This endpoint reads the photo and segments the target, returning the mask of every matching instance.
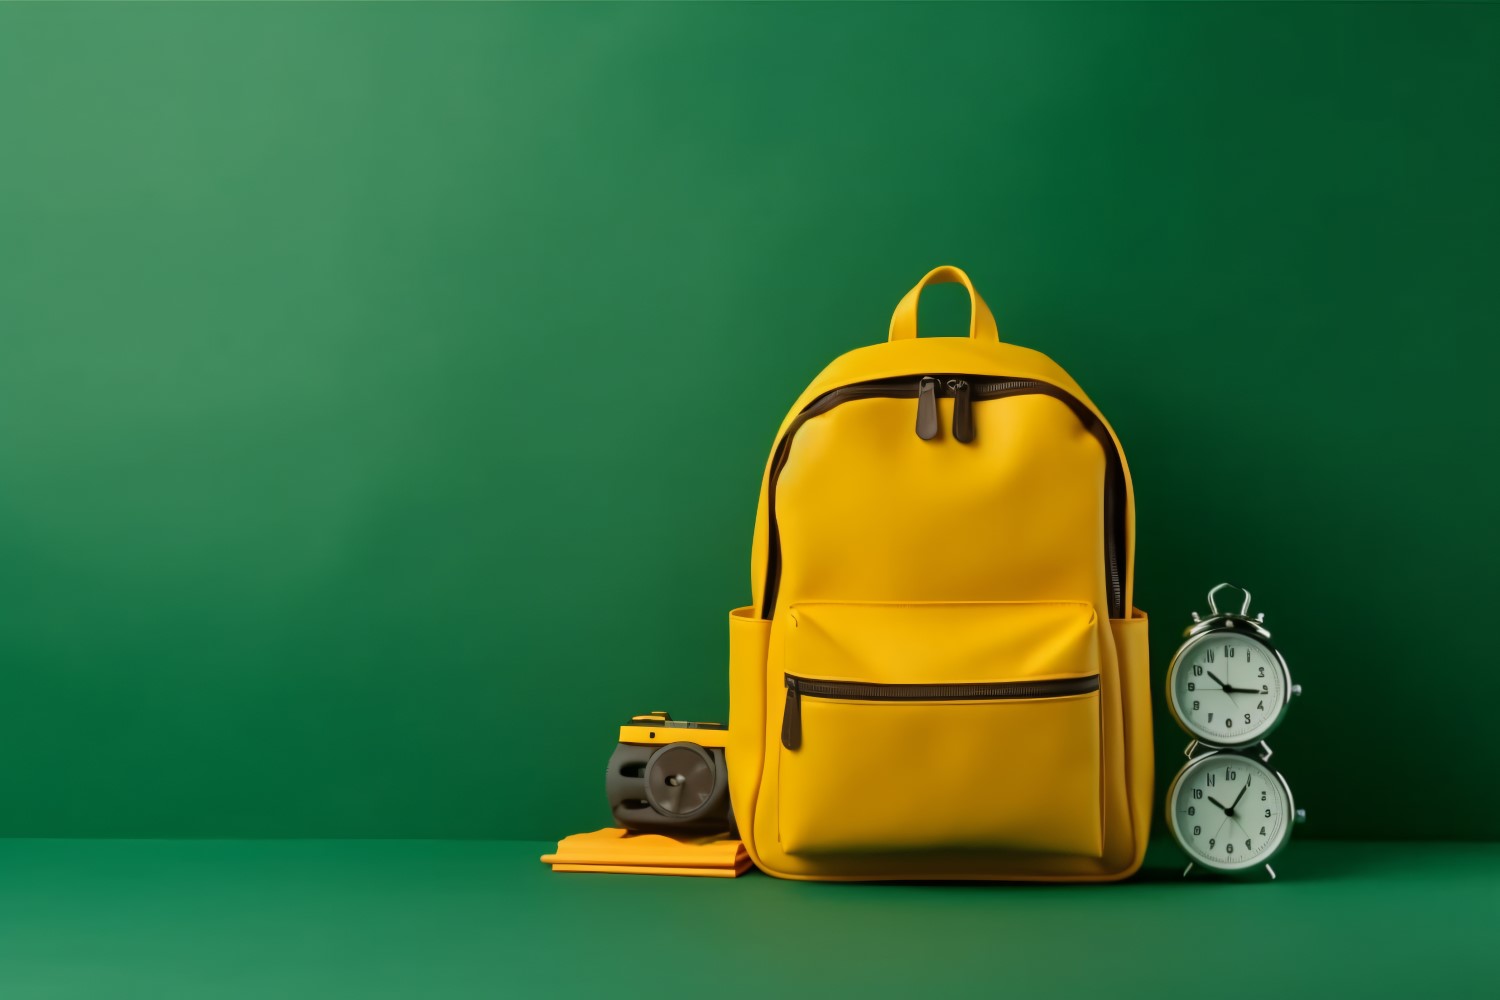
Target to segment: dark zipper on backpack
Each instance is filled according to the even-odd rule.
[[[1122,574],[1125,527],[1123,462],[1112,437],[1096,414],[1073,395],[1050,383],[1028,379],[1010,379],[953,374],[871,380],[841,387],[818,396],[799,413],[780,440],[772,465],[768,497],[769,531],[768,556],[761,610],[763,618],[772,618],[780,582],[781,556],[775,509],[777,484],[797,430],[808,420],[849,401],[874,398],[918,398],[916,435],[930,441],[940,434],[937,399],[948,395],[955,400],[951,431],[954,439],[967,445],[975,439],[972,403],[1018,395],[1047,395],[1066,403],[1103,447],[1107,461],[1104,512],[1106,582],[1110,618],[1125,618]]]
[[[929,702],[974,701],[1050,698],[1092,693],[1100,689],[1100,675],[1023,681],[936,684],[932,683],[884,683],[817,680],[787,674],[785,678],[786,700],[781,737],[782,745],[789,750],[798,750],[802,741],[801,699],[807,697],[853,701]]]

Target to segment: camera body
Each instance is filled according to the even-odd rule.
[[[666,711],[634,716],[620,728],[618,745],[611,756],[606,773],[606,793],[616,822],[630,831],[681,836],[701,836],[733,830],[725,755],[728,731],[721,723],[674,721]]]

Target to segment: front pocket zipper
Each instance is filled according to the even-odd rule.
[[[1061,697],[1092,693],[1100,689],[1099,675],[1022,681],[946,684],[912,683],[875,683],[812,679],[788,674],[785,678],[786,698],[781,737],[782,745],[788,750],[797,751],[801,746],[803,737],[801,703],[803,697],[851,701],[920,703],[925,702],[986,701]]]
[[[958,443],[971,444],[976,436],[972,403],[1020,395],[1048,395],[1068,405],[1105,450],[1106,466],[1104,506],[1105,574],[1110,618],[1127,618],[1124,600],[1122,547],[1126,536],[1123,462],[1112,436],[1097,415],[1078,398],[1051,383],[1028,379],[989,379],[970,375],[954,374],[872,380],[841,387],[818,396],[799,413],[778,442],[771,469],[768,492],[769,542],[759,617],[773,619],[781,574],[781,555],[776,513],[776,487],[797,431],[808,420],[853,400],[880,398],[917,398],[916,436],[931,442],[941,434],[937,399],[946,394],[954,399],[951,434]]]

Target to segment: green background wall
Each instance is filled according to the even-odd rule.
[[[1481,6],[77,6],[0,8],[0,835],[552,837],[605,822],[599,778],[620,717],[642,708],[725,717],[724,611],[748,600],[748,547],[760,471],[777,422],[806,381],[836,353],[880,339],[894,301],[930,265],[957,262],[975,275],[1010,338],[1051,353],[1091,391],[1125,440],[1140,507],[1138,602],[1154,616],[1155,684],[1188,613],[1221,578],[1251,586],[1308,693],[1274,743],[1317,837],[1500,836],[1500,808],[1489,794],[1500,683],[1490,635],[1498,602],[1494,369],[1500,357],[1500,8]],[[945,289],[924,313],[930,332],[961,332],[961,300]],[[1183,740],[1160,713],[1159,766],[1174,769]]]

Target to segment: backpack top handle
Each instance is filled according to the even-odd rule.
[[[954,266],[944,265],[931,270],[900,300],[892,316],[888,340],[893,341],[916,338],[917,334],[917,314],[920,295],[929,285],[947,283],[961,284],[968,291],[971,303],[970,339],[998,342],[998,331],[994,317],[964,271]]]

